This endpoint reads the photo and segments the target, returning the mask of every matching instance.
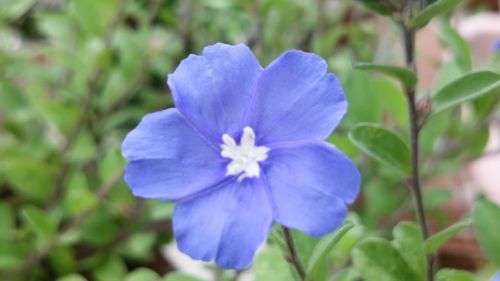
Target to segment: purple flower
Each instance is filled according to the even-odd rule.
[[[491,281],[500,281],[500,272],[498,272],[492,277]]]
[[[320,236],[335,230],[344,221],[347,211],[346,204],[352,203],[359,193],[360,175],[354,164],[334,146],[324,141],[332,132],[346,112],[347,103],[336,75],[328,73],[325,61],[316,55],[299,51],[287,51],[264,69],[245,45],[232,46],[219,43],[205,48],[201,56],[189,55],[167,79],[177,107],[146,115],[137,127],[126,136],[122,146],[123,155],[130,161],[126,168],[125,179],[135,196],[177,202],[173,216],[173,230],[180,250],[195,259],[207,261],[214,260],[222,268],[245,268],[250,265],[256,250],[266,239],[274,222],[299,230],[314,236]]]

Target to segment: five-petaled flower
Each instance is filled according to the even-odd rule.
[[[287,51],[263,69],[250,50],[244,45],[231,46],[219,43],[205,48],[201,56],[191,55],[180,63],[174,73],[168,76],[168,84],[172,92],[176,107],[146,115],[137,127],[126,136],[122,146],[123,155],[130,161],[126,168],[125,179],[135,196],[176,202],[173,218],[173,229],[179,249],[193,258],[207,261],[214,260],[222,268],[244,268],[250,265],[256,250],[266,239],[274,222],[318,237],[334,230],[344,221],[347,211],[346,204],[352,203],[359,193],[360,175],[354,164],[334,146],[324,141],[336,127],[347,110],[347,103],[337,77],[327,71],[327,63],[317,55],[300,51]]]

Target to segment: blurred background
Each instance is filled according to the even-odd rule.
[[[352,207],[352,219],[358,223],[331,253],[332,262],[327,274],[331,275],[350,264],[349,249],[362,237],[368,235],[389,235],[393,226],[402,220],[412,219],[411,204],[405,178],[364,155],[347,138],[348,129],[360,122],[378,123],[397,131],[403,139],[408,139],[407,107],[397,82],[351,69],[355,62],[401,63],[402,57],[398,27],[387,19],[374,14],[353,0],[61,0],[0,0],[0,280],[116,281],[277,280],[291,280],[281,252],[271,243],[260,251],[252,269],[244,272],[220,271],[212,265],[194,262],[176,250],[171,229],[172,203],[134,199],[122,179],[125,162],[120,153],[120,144],[126,133],[136,126],[144,114],[174,106],[165,80],[181,60],[191,53],[200,53],[204,46],[218,42],[248,44],[264,66],[288,48],[316,52],[327,60],[331,71],[339,75],[350,105],[349,112],[330,140],[358,163],[364,179],[362,195]],[[500,204],[500,124],[499,95],[487,95],[473,102],[432,118],[422,133],[422,159],[426,209],[430,213],[432,233],[468,214],[474,197],[481,193]],[[420,96],[425,96],[465,73],[479,69],[500,70],[500,1],[488,1],[466,1],[454,14],[434,21],[417,36],[417,52]],[[481,254],[472,229],[468,229],[444,246],[439,258],[441,266],[467,270],[479,278],[491,275],[494,269]],[[295,232],[300,254],[306,259],[317,240]]]

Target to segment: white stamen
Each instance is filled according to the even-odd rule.
[[[260,175],[260,167],[258,162],[265,160],[268,156],[269,148],[264,146],[255,146],[256,135],[251,127],[245,127],[240,140],[240,145],[237,145],[235,140],[230,136],[226,134],[222,135],[223,144],[221,144],[221,156],[232,160],[227,166],[227,170],[226,175],[235,175],[242,174],[238,177],[238,181],[242,181],[244,178],[259,177]]]

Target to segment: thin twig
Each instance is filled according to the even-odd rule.
[[[405,90],[408,103],[411,141],[411,171],[410,188],[415,204],[416,217],[421,229],[423,239],[426,240],[429,235],[423,201],[420,183],[419,158],[419,119],[416,102],[416,90],[415,86],[405,86]],[[406,25],[402,24],[405,51],[406,67],[417,75],[415,60],[415,31],[406,27]],[[432,255],[427,258],[428,269],[427,270],[427,281],[434,281],[434,258]]]
[[[62,237],[75,229],[80,226],[86,217],[96,209],[107,196],[110,192],[121,180],[123,176],[123,172],[120,172],[107,182],[102,185],[99,189],[100,190],[97,197],[97,201],[92,207],[85,210],[76,216],[67,224],[63,228],[59,234],[46,244],[39,250],[34,254],[25,260],[25,262],[18,267],[7,273],[2,280],[14,280],[15,277],[24,272],[26,272],[31,268],[39,263],[56,247],[60,244]]]
[[[285,226],[281,226],[286,243],[289,250],[289,256],[287,257],[287,261],[295,268],[301,280],[304,281],[306,277],[306,275],[304,269],[297,252],[291,231],[286,227]]]

